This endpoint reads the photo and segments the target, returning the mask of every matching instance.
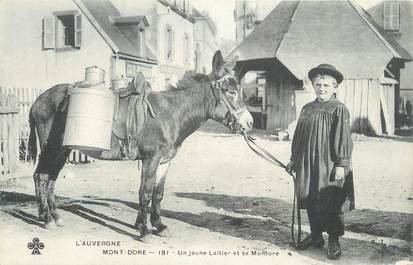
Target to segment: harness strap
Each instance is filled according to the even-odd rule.
[[[224,103],[228,109],[230,113],[235,119],[237,122],[238,124],[239,120],[239,113],[246,109],[246,106],[243,107],[239,109],[236,109],[231,105],[223,94],[220,88],[216,86],[220,86],[220,85],[219,81],[212,81],[215,90],[216,89],[218,91],[219,97]]]
[[[291,228],[292,245],[296,248],[298,247],[301,241],[301,219],[300,204],[299,200],[300,198],[296,180],[295,176],[290,172],[287,173],[293,178],[294,186],[294,193]],[[255,143],[255,139],[253,137],[249,136],[244,132],[244,138],[247,144],[254,153],[268,162],[281,168],[286,169],[286,165],[284,164],[272,155],[266,150]],[[297,228],[298,232],[297,236],[297,240],[295,240],[294,226],[295,224],[295,211],[297,211]]]
[[[151,104],[148,99],[148,95],[145,95],[143,99],[143,100],[147,105],[150,113],[153,118],[156,119],[155,113],[153,109]]]

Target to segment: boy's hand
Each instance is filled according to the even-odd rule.
[[[344,179],[345,175],[345,167],[335,167],[334,169],[335,173],[334,171],[335,180],[332,181],[340,181]]]

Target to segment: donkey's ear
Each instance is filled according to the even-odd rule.
[[[221,71],[223,64],[224,66],[224,61],[221,53],[219,49],[214,55],[213,58],[212,63],[212,67],[214,75],[217,77]]]
[[[133,80],[133,84],[135,88],[137,91],[141,91],[145,83],[145,79],[143,74],[141,72],[137,72]]]

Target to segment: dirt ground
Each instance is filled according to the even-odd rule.
[[[163,221],[169,227],[168,235],[164,237],[149,235],[144,243],[138,240],[139,233],[132,227],[136,219],[140,176],[136,162],[108,162],[98,161],[83,165],[66,165],[58,180],[56,190],[59,211],[65,222],[65,227],[45,230],[37,219],[37,212],[31,168],[21,164],[17,179],[3,184],[0,191],[0,265],[19,264],[232,264],[413,264],[412,244],[413,200],[413,143],[410,138],[374,138],[355,135],[353,162],[356,193],[356,210],[346,214],[346,234],[342,240],[343,257],[337,261],[330,261],[325,256],[326,249],[298,251],[289,246],[293,184],[289,176],[282,170],[262,160],[250,151],[241,136],[231,134],[213,124],[208,125],[189,137],[172,163],[168,174],[162,208]],[[282,161],[288,162],[291,141],[277,141],[270,135],[255,133],[257,143],[265,147]],[[33,255],[27,245],[36,237],[45,245],[40,255]],[[302,211],[304,232],[309,230],[306,214]]]

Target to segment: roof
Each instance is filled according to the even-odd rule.
[[[194,23],[195,22],[191,15],[183,10],[175,4],[170,1],[166,0],[158,0],[159,3],[163,4],[163,5],[168,7],[173,11],[182,17],[186,19],[192,23]]]
[[[304,79],[307,75],[308,70],[321,63],[328,63],[333,65],[347,77],[357,78],[378,77],[382,75],[385,67],[394,58],[406,61],[411,60],[411,56],[403,49],[389,36],[384,36],[382,32],[378,31],[370,21],[368,14],[356,4],[350,1],[281,1],[257,27],[228,57],[238,56],[238,62],[274,58],[278,59],[297,79]]]
[[[199,10],[193,7],[192,10],[192,16],[194,19],[199,18],[206,18],[206,16],[202,14]]]
[[[145,16],[119,16],[115,17],[110,17],[111,22],[116,25],[138,25],[142,23],[146,26],[145,27],[149,26]]]
[[[146,18],[143,16],[132,16],[126,17],[121,14],[111,1],[107,0],[76,0],[76,2],[88,18],[96,23],[97,28],[109,44],[114,52],[115,53],[121,54],[134,57],[138,59],[142,59],[154,63],[156,62],[156,55],[152,52],[150,48],[146,47],[146,58],[139,57],[136,41],[136,37],[134,26],[136,25],[137,19],[147,24]],[[123,26],[119,28],[119,22]]]
[[[210,28],[213,34],[216,34],[217,32],[217,28],[213,20],[208,16],[201,13],[200,11],[193,7],[192,10],[192,17],[195,21],[202,20],[206,21],[206,22]]]

